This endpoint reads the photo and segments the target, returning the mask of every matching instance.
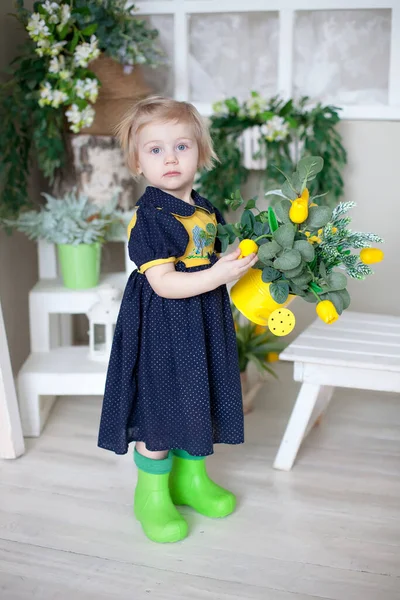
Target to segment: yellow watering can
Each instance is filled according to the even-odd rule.
[[[289,294],[288,298],[285,303],[281,304],[275,302],[270,293],[269,289],[271,284],[262,281],[262,270],[252,268],[231,288],[231,298],[233,303],[240,312],[249,320],[259,325],[266,326],[277,336],[282,336],[286,335],[292,331],[295,325],[295,315],[285,307],[294,299],[295,295]]]

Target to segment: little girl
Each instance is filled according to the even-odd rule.
[[[187,505],[209,517],[225,517],[235,509],[235,496],[209,479],[205,467],[205,457],[213,453],[213,443],[243,444],[243,418],[240,376],[234,326],[226,284],[243,276],[258,260],[254,254],[239,260],[240,249],[219,259],[221,247],[216,235],[218,222],[224,224],[224,219],[216,208],[192,189],[197,168],[210,168],[216,158],[209,133],[198,112],[191,104],[155,96],[139,101],[119,125],[118,136],[127,156],[128,164],[135,177],[144,176],[149,185],[137,204],[137,211],[128,228],[130,257],[137,267],[127,282],[116,327],[108,370],[100,426],[98,446],[125,455],[130,442],[135,441],[134,459],[139,471],[134,501],[135,514],[147,536],[156,542],[175,542],[187,536],[187,524],[174,505]]]

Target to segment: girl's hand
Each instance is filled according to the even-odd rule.
[[[235,250],[235,251],[219,259],[210,269],[210,275],[217,286],[229,283],[238,279],[247,273],[247,271],[255,265],[258,259],[257,255],[253,253],[241,259],[238,259],[241,253],[240,247]]]

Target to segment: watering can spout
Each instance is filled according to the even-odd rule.
[[[277,335],[279,335],[271,326],[271,320],[281,324],[283,319],[287,321],[286,326],[278,331],[285,331],[285,333],[279,333],[284,336],[294,328],[294,315],[289,311],[282,312],[282,319],[278,318],[279,309],[286,307],[293,299],[295,295],[289,295],[285,303],[281,304],[275,302],[270,293],[270,283],[266,283],[262,281],[262,273],[260,269],[251,269],[231,288],[231,299],[236,308],[250,321],[262,326],[269,326],[272,331]]]

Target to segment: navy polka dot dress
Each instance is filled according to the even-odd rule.
[[[221,250],[219,241],[216,237],[217,223],[224,223],[223,217],[211,203],[193,191],[194,206],[154,187],[148,187],[138,202],[129,241],[130,257],[138,268],[130,276],[126,286],[116,327],[108,370],[100,424],[98,446],[125,455],[131,441],[143,441],[150,451],[182,449],[195,456],[212,455],[214,443],[238,444],[244,442],[241,385],[235,333],[228,292],[225,285],[194,297],[181,299],[167,299],[156,295],[148,281],[144,271],[154,265],[173,261],[178,272],[195,272],[210,268],[218,259],[217,253]]]

